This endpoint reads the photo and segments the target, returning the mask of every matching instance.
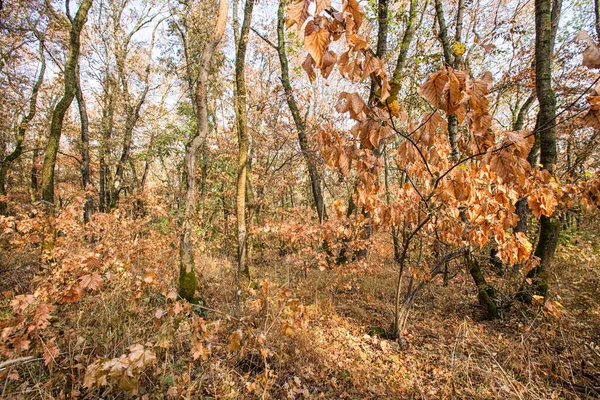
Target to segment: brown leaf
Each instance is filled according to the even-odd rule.
[[[297,24],[297,29],[301,28],[304,24],[306,20],[309,16],[308,9],[308,2],[304,0],[293,0],[287,5],[286,16],[287,14],[286,23],[286,28],[288,29]]]
[[[321,67],[321,71],[323,78],[327,79],[330,74],[335,66],[335,65],[337,61],[337,54],[332,51],[328,50],[324,54]]]
[[[436,108],[446,111],[446,106],[445,101],[442,97],[445,87],[449,80],[448,73],[445,69],[430,75],[418,90],[419,95],[427,100]]]
[[[587,67],[591,69],[596,68],[600,68],[600,50],[597,45],[597,44],[592,38],[587,31],[582,31],[577,35],[577,39],[583,41],[587,44],[587,48],[583,53],[583,60],[582,65]]]
[[[346,154],[342,150],[339,154],[338,162],[338,166],[341,173],[345,176],[347,176],[350,170],[350,160]]]
[[[315,65],[315,61],[314,60],[310,54],[307,54],[307,56],[305,60],[302,64],[302,68],[304,69],[308,76],[311,83],[316,79],[316,73],[314,69]]]
[[[331,0],[316,0],[315,2],[316,6],[315,11],[315,16],[316,16],[320,15],[322,11],[327,10],[331,8]]]
[[[313,58],[318,68],[321,68],[322,64],[322,60],[330,41],[330,33],[328,29],[321,27],[313,21],[309,21],[305,29],[304,48]]]
[[[237,351],[241,350],[241,340],[243,336],[243,332],[239,329],[238,329],[230,335],[228,346],[228,350],[231,352]]]
[[[103,285],[103,280],[99,273],[88,274],[83,276],[79,278],[80,280],[80,287],[83,289],[87,289],[91,291],[99,290]]]

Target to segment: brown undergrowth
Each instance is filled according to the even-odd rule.
[[[240,302],[236,303],[233,264],[201,241],[196,244],[196,258],[202,278],[199,292],[206,301],[205,307],[193,306],[176,298],[177,235],[175,222],[158,207],[151,210],[152,217],[134,217],[125,210],[98,216],[87,228],[78,222],[76,203],[56,217],[58,233],[53,253],[40,255],[45,215],[29,210],[3,220],[3,259],[11,262],[2,272],[1,357],[16,363],[0,363],[1,398],[231,398],[392,398],[555,399],[596,398],[600,389],[600,311],[598,238],[590,233],[564,235],[553,270],[552,297],[560,309],[549,310],[505,300],[502,320],[488,321],[477,304],[476,290],[466,270],[458,269],[446,287],[439,276],[421,292],[413,309],[402,347],[386,337],[393,314],[395,264],[379,254],[392,254],[384,248],[372,252],[364,264],[321,270],[305,260],[317,257],[315,250],[279,250],[263,245],[253,250],[252,280],[244,282]],[[508,292],[508,278],[489,277],[500,289]],[[22,273],[19,265],[29,266]]]

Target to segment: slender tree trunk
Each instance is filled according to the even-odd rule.
[[[38,94],[43,81],[46,67],[44,53],[43,40],[40,36],[39,52],[40,58],[40,71],[32,89],[31,98],[30,98],[28,114],[24,116],[16,130],[16,141],[14,150],[5,157],[0,163],[0,195],[6,195],[6,180],[11,164],[22,155],[23,147],[23,143],[25,138],[25,134],[29,124],[36,114]],[[0,200],[0,214],[5,214],[7,206],[6,202]]]
[[[454,57],[453,56],[447,30],[443,7],[442,0],[435,0],[436,17],[439,29],[439,36],[442,46],[445,63],[448,67],[452,66],[456,66]],[[454,162],[458,161],[459,157],[459,153],[457,136],[458,128],[458,121],[456,115],[450,115],[448,118],[448,135],[451,148],[451,157]],[[457,22],[457,28],[462,26],[462,20],[459,25]],[[457,34],[461,33],[457,29]],[[462,0],[458,1],[462,4]],[[459,3],[459,10],[461,8]],[[461,17],[463,15],[457,15]]]
[[[528,216],[529,212],[527,202],[527,197],[518,200],[515,205],[516,209],[516,213],[519,217],[518,225],[514,228],[515,233],[520,232],[527,234],[528,230]],[[536,99],[535,93],[531,93],[519,109],[516,119],[514,121],[512,128],[513,131],[519,131],[523,129],[525,117]]]
[[[287,103],[293,118],[296,127],[300,148],[306,162],[309,174],[313,198],[319,221],[322,222],[327,218],[316,160],[309,146],[306,132],[307,128],[304,120],[302,117],[294,95],[293,89],[290,82],[288,58],[287,58],[284,26],[285,22],[285,12],[286,0],[282,0],[279,4],[277,29],[278,33],[278,44],[277,48],[281,67],[281,79],[285,94]]]
[[[196,202],[196,155],[201,144],[208,133],[208,79],[214,53],[224,34],[227,18],[228,4],[227,0],[220,0],[216,24],[200,56],[195,91],[192,95],[196,104],[197,122],[198,128],[191,140],[187,143],[184,162],[184,177],[186,189],[184,203],[184,212],[182,220],[182,228],[180,238],[180,259],[179,296],[191,302],[196,302],[195,294],[197,283],[194,261],[192,242],[192,231]],[[186,58],[186,63],[191,60]],[[193,85],[190,90],[194,90]]]
[[[244,11],[244,16],[237,46],[235,66],[235,80],[237,103],[236,114],[238,138],[238,164],[236,206],[237,230],[238,254],[238,275],[243,274],[249,277],[249,270],[246,264],[246,242],[247,238],[246,223],[246,189],[247,185],[249,141],[248,136],[247,105],[247,94],[245,78],[245,62],[246,52],[254,4],[254,0],[246,0]]]
[[[536,47],[535,52],[536,74],[536,93],[539,105],[538,122],[540,142],[540,161],[542,168],[553,174],[555,165],[557,161],[557,144],[555,127],[556,111],[556,100],[552,85],[552,59],[554,31],[553,26],[557,26],[558,22],[557,10],[553,13],[551,0],[535,0]],[[540,220],[540,233],[538,242],[534,255],[540,258],[540,264],[527,275],[533,282],[532,292],[545,298],[548,291],[548,272],[558,242],[559,224],[555,217],[542,216]]]
[[[90,183],[90,165],[89,142],[89,123],[85,99],[81,88],[80,69],[77,65],[76,78],[76,97],[78,104],[80,117],[81,133],[81,153],[82,161],[81,165],[82,185],[84,192],[88,191]],[[91,219],[93,211],[93,200],[91,196],[86,193],[85,196],[86,200],[84,206],[84,223],[88,223]]]
[[[92,4],[92,0],[83,0],[71,24],[69,36],[69,52],[66,64],[64,70],[64,92],[63,96],[56,106],[53,113],[50,129],[50,133],[46,148],[42,170],[42,199],[47,202],[54,203],[54,172],[61,134],[64,117],[76,93],[76,69],[78,64],[80,49],[80,34],[87,19],[88,12]]]
[[[112,80],[107,69],[107,74],[105,82],[104,103],[101,122],[101,135],[99,161],[99,212],[108,212],[110,205],[110,191],[108,179],[110,171],[108,165],[109,149],[109,145],[112,134],[114,123],[114,96]]]
[[[408,57],[408,52],[415,33],[416,25],[416,18],[419,4],[417,0],[410,0],[410,6],[408,18],[400,46],[395,68],[390,83],[391,88],[390,93],[390,97],[397,97],[397,96],[402,84],[403,70]]]

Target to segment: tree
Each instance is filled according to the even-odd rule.
[[[199,53],[195,83],[190,87],[195,105],[197,128],[186,145],[184,163],[184,173],[185,193],[180,240],[180,257],[179,296],[191,302],[196,301],[195,294],[197,284],[192,243],[192,230],[195,211],[197,190],[196,185],[196,154],[209,130],[208,121],[208,101],[207,97],[209,81],[209,74],[215,51],[224,34],[227,17],[228,5],[226,0],[220,0],[218,4],[218,12],[215,26]],[[184,51],[186,55],[186,65],[191,69],[189,53],[187,46],[187,32],[180,30],[184,44]]]
[[[556,116],[556,98],[552,86],[552,58],[554,37],[553,20],[553,9],[551,0],[535,0],[535,68],[536,76],[535,80],[536,94],[539,106],[539,110],[536,127],[540,140],[540,162],[544,170],[551,175],[554,173],[557,161]],[[534,294],[546,298],[548,291],[548,273],[558,241],[559,231],[559,223],[555,217],[543,215],[540,218],[540,230],[538,242],[534,254],[539,260],[539,265],[531,270],[527,277],[533,280],[532,288]]]
[[[286,51],[285,31],[284,29],[286,0],[279,1],[277,25],[277,31],[278,43],[276,48],[278,53],[281,69],[281,81],[284,89],[286,101],[292,115],[297,132],[299,145],[307,165],[315,207],[320,223],[326,219],[326,211],[321,188],[321,182],[314,153],[310,148],[308,143],[306,122],[302,116],[290,81],[289,72],[289,64]]]
[[[254,0],[246,0],[244,11],[244,16],[238,41],[236,45],[235,73],[236,99],[236,116],[238,139],[237,188],[236,195],[237,240],[238,278],[241,273],[249,277],[249,271],[246,258],[247,244],[246,209],[247,184],[249,171],[248,162],[249,141],[248,136],[247,97],[247,93],[245,75],[245,63],[247,47],[254,4]]]
[[[77,72],[81,42],[80,41],[80,34],[87,20],[87,16],[93,0],[83,0],[74,18],[72,19],[69,34],[69,51],[64,70],[64,93],[54,109],[50,129],[49,137],[46,147],[42,169],[42,199],[49,203],[54,203],[54,180],[56,159],[59,147],[64,117],[70,105],[76,94],[77,78]]]
[[[12,163],[20,157],[23,151],[23,144],[28,126],[35,116],[37,111],[37,107],[38,95],[44,79],[46,65],[44,51],[44,40],[42,36],[37,34],[39,42],[39,50],[40,64],[38,76],[33,86],[29,103],[29,108],[28,113],[24,115],[16,129],[15,140],[15,147],[13,151],[4,157],[0,164],[0,195],[6,195],[6,178]],[[6,202],[0,199],[0,214],[6,213]]]

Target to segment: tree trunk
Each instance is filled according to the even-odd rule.
[[[66,64],[64,70],[64,92],[63,96],[54,109],[50,129],[49,138],[46,147],[42,170],[42,199],[50,203],[54,202],[54,172],[61,134],[64,117],[76,93],[76,71],[78,63],[80,50],[80,34],[87,19],[88,12],[92,4],[92,0],[83,0],[72,22],[69,37],[69,52]]]
[[[196,302],[195,294],[197,282],[195,271],[192,241],[192,230],[196,201],[196,155],[201,144],[208,133],[208,104],[207,100],[209,72],[215,50],[223,35],[226,25],[228,4],[227,0],[220,0],[216,25],[201,54],[198,68],[198,72],[195,87],[190,87],[196,106],[197,130],[186,146],[184,165],[184,177],[186,189],[184,203],[184,210],[180,240],[180,259],[179,296],[191,302]],[[186,63],[190,61],[187,57]]]
[[[482,272],[481,267],[477,259],[472,254],[466,256],[471,267],[470,269],[470,273],[478,289],[478,298],[479,304],[485,308],[490,319],[496,319],[500,317],[496,302],[496,292],[494,288],[488,284]]]
[[[90,181],[90,165],[89,142],[89,123],[85,99],[81,88],[80,73],[80,69],[77,65],[76,78],[76,97],[78,104],[80,117],[81,133],[81,153],[82,161],[81,165],[82,185],[84,192],[87,192]],[[91,196],[86,193],[85,195],[84,214],[84,223],[88,223],[91,219],[93,210],[93,200]]]
[[[558,21],[557,10],[553,12],[551,0],[535,0],[535,7],[536,45],[535,52],[536,74],[536,93],[539,105],[538,121],[540,142],[540,161],[542,168],[553,174],[555,165],[557,161],[557,146],[555,126],[556,112],[556,100],[552,85],[552,59],[554,31],[553,26],[557,26]],[[542,216],[540,220],[540,233],[538,242],[534,255],[540,258],[540,264],[527,275],[533,282],[532,290],[534,294],[546,297],[548,289],[548,271],[551,265],[551,261],[558,242],[559,224],[554,217]]]
[[[418,5],[418,0],[411,0],[410,5],[409,14],[402,40],[400,46],[395,68],[390,83],[391,88],[390,93],[390,97],[397,97],[402,84],[402,74],[408,55],[408,51],[414,35],[416,27],[416,20]]]
[[[35,116],[37,109],[37,104],[38,94],[43,81],[46,67],[43,47],[44,43],[42,38],[40,37],[39,51],[40,59],[40,70],[36,81],[33,85],[28,114],[23,117],[16,131],[16,141],[14,150],[3,159],[0,164],[0,195],[6,195],[6,180],[11,164],[22,155],[23,147],[23,143],[28,125]],[[0,200],[0,214],[5,214],[7,206],[6,202]]]
[[[316,160],[309,147],[306,131],[306,124],[302,117],[293,92],[289,77],[289,67],[285,45],[285,33],[284,29],[286,0],[282,0],[279,4],[278,15],[278,44],[277,48],[281,67],[281,79],[285,94],[287,103],[293,118],[297,130],[299,145],[306,162],[309,174],[312,192],[316,210],[320,222],[322,222],[327,218]]]
[[[112,80],[107,69],[107,75],[105,79],[104,100],[101,123],[101,133],[99,161],[99,212],[108,212],[110,205],[110,189],[108,179],[110,171],[107,163],[109,155],[109,144],[112,134],[114,123],[114,96]]]
[[[249,277],[249,271],[246,261],[246,242],[247,238],[246,223],[246,189],[247,185],[249,141],[248,136],[247,105],[247,95],[245,77],[245,62],[246,52],[254,4],[254,0],[246,0],[244,11],[244,16],[237,46],[237,50],[235,64],[235,80],[237,103],[236,114],[238,138],[238,167],[236,201],[237,235],[238,253],[237,251],[238,265],[238,279],[241,273]]]
[[[448,66],[456,66],[454,57],[453,57],[447,30],[443,7],[442,0],[435,0],[436,19],[438,23],[439,31],[439,36],[442,46],[445,64]],[[459,153],[457,137],[458,125],[458,121],[456,115],[450,115],[448,118],[448,136],[451,147],[451,159],[456,162],[459,158]],[[459,32],[458,27],[463,25],[461,20],[459,25],[457,22],[457,34],[461,33]],[[457,17],[461,17],[463,15],[457,15]],[[458,1],[462,4],[462,0]],[[460,9],[460,3],[459,5],[459,11]]]
[[[160,21],[155,26],[152,32],[150,45],[148,53],[149,58],[145,70],[143,78],[144,87],[140,95],[135,104],[131,104],[130,95],[127,80],[125,73],[125,61],[128,51],[127,45],[136,29],[132,30],[128,35],[124,45],[117,53],[117,69],[124,97],[126,110],[126,118],[121,155],[118,161],[111,191],[111,208],[115,208],[118,204],[120,194],[124,186],[124,173],[125,167],[130,159],[130,153],[133,140],[133,132],[140,116],[141,108],[144,103],[149,90],[149,80],[151,68],[152,52],[154,47],[156,30],[162,21]]]

